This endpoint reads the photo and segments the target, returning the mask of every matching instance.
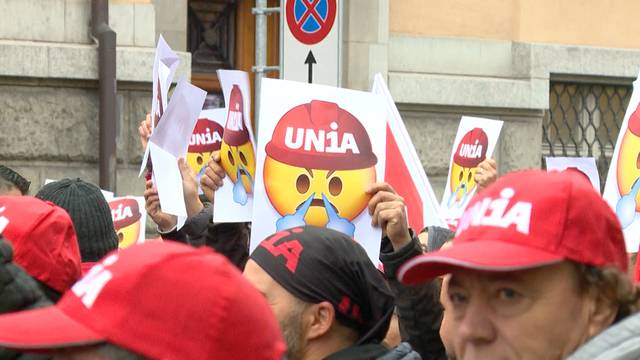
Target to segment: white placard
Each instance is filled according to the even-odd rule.
[[[140,244],[145,242],[145,230],[147,213],[145,207],[145,201],[144,197],[128,196],[124,197],[115,197],[108,202],[111,212],[114,227],[118,236],[119,244],[120,249],[129,247],[135,244]]]
[[[440,208],[445,219],[450,227],[455,228],[467,205],[477,190],[477,185],[475,181],[475,176],[478,164],[487,158],[491,158],[502,128],[503,122],[489,119],[463,116],[461,120],[455,139],[450,160],[449,172]]]
[[[254,201],[254,216],[252,226],[250,251],[254,249],[260,242],[272,233],[297,226],[310,225],[332,228],[351,236],[363,246],[373,263],[377,265],[380,247],[381,229],[372,227],[367,207],[370,197],[364,192],[372,183],[384,181],[386,110],[383,97],[370,93],[280,80],[264,79],[262,85],[260,119]]]
[[[225,99],[227,113],[224,122],[224,133],[220,151],[221,157],[221,164],[226,173],[223,186],[216,191],[214,205],[214,222],[247,222],[252,220],[255,173],[255,143],[251,120],[251,94],[248,74],[242,71],[226,70],[218,70],[218,75]]]
[[[160,34],[156,49],[152,77],[153,84],[152,91],[152,103],[151,107],[152,125],[152,130],[156,127],[166,108],[167,108],[169,87],[173,80],[174,75],[180,62],[179,58],[172,50]],[[147,166],[149,151],[147,144],[141,165],[139,176],[143,174],[144,170]]]
[[[640,97],[639,82],[637,78],[632,85],[634,89],[622,123],[610,165],[605,185],[603,196],[615,212],[623,228],[627,250],[627,252],[633,253],[638,252],[640,241],[640,169],[640,114]]]
[[[593,157],[546,157],[545,159],[547,171],[564,171],[568,169],[573,169],[578,171],[585,175],[592,184],[595,190],[600,194],[600,179],[595,160]]]

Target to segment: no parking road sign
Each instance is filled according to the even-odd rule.
[[[283,79],[339,86],[340,80],[341,22],[341,5],[338,0],[285,0],[283,3],[282,30],[281,62],[282,66],[281,76]]]

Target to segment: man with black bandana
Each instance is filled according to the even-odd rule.
[[[394,306],[393,297],[382,276],[370,261],[364,249],[351,238],[337,231],[310,226],[306,226],[279,232],[267,238],[253,251],[244,271],[245,277],[263,293],[275,314],[287,343],[289,360],[310,359],[421,359],[406,343],[392,351],[380,344],[388,329]]]

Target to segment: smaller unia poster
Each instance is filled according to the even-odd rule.
[[[475,178],[478,165],[486,159],[491,157],[499,137],[503,122],[489,119],[463,116],[461,120],[455,139],[451,156],[448,176],[441,204],[441,212],[449,227],[453,229],[457,228],[458,222],[470,200],[479,188]]]

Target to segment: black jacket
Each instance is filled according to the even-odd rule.
[[[395,252],[389,239],[385,237],[383,240],[380,258],[384,267],[385,276],[392,291],[394,293],[401,337],[406,342],[425,359],[446,359],[445,349],[439,335],[439,331],[443,313],[443,309],[439,301],[440,291],[440,284],[439,280],[413,286],[401,284],[396,277],[399,267],[408,260],[423,253],[422,247],[417,237],[412,235],[412,242]]]
[[[13,253],[11,245],[0,236],[0,314],[8,313],[53,305],[44,295],[41,291],[36,281],[21,268],[12,263]],[[49,359],[50,357],[45,355],[23,354],[0,347],[0,360],[11,360],[15,359],[26,360],[36,360]]]
[[[370,344],[350,347],[333,354],[325,358],[325,360],[420,360],[422,359],[418,353],[412,350],[411,346],[406,343],[402,343],[397,347],[390,350],[380,344]]]

